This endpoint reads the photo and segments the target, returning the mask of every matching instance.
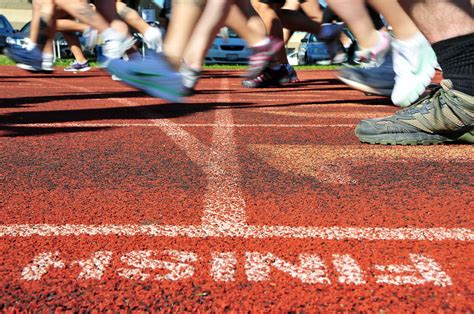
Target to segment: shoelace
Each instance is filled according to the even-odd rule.
[[[441,99],[445,98],[446,91],[441,87],[443,86],[438,86],[429,93],[428,95],[421,99],[417,102],[404,109],[400,110],[400,113],[414,114],[414,113],[418,112],[420,108],[424,106],[427,102],[431,102],[433,106],[436,110],[441,110]]]

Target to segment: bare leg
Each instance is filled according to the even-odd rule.
[[[83,23],[77,22],[73,20],[69,19],[58,19],[57,22],[56,30],[59,32],[66,32],[70,31],[83,32],[87,29],[89,28],[89,26]]]
[[[328,0],[327,2],[336,14],[347,23],[349,27],[356,37],[359,45],[363,49],[369,49],[377,45],[379,40],[379,36],[371,20],[365,5],[365,0]]]
[[[416,35],[419,31],[415,24],[407,14],[402,8],[397,0],[368,0],[372,7],[382,14],[386,18],[388,22],[392,27],[396,38],[402,40],[409,39]]]
[[[63,36],[66,41],[67,42],[76,61],[80,63],[84,63],[88,61],[87,60],[84,55],[82,51],[80,43],[77,37],[74,33],[67,32],[63,32]]]
[[[434,43],[451,38],[468,34],[474,32],[473,5],[471,0],[462,0],[452,1],[448,0],[428,1],[406,0],[399,0],[403,7],[413,19],[416,24],[431,43]]]
[[[205,5],[205,0],[173,0],[172,5],[172,9],[170,23],[164,40],[163,51],[171,65],[177,70],[180,68],[182,57],[186,46],[191,36],[192,32],[200,17]]]
[[[200,68],[207,52],[216,34],[226,18],[230,9],[231,1],[223,0],[208,0],[201,17],[196,25],[187,45],[183,56],[189,66],[196,68]]]
[[[260,0],[252,0],[252,4],[255,9],[262,19],[266,27],[268,34],[283,41],[283,26],[281,21],[276,11],[280,8],[276,5],[271,5],[264,3],[258,1]],[[288,60],[284,47],[278,51],[276,55],[277,61],[282,64],[288,64]]]
[[[241,37],[247,42],[250,47],[255,46],[257,43],[265,38],[265,28],[263,24],[260,24],[259,27],[264,27],[257,30],[252,29],[253,25],[249,25],[249,20],[240,7],[234,4],[231,7],[228,15],[225,21],[225,25],[231,28]]]
[[[455,89],[472,96],[474,93],[474,32],[473,3],[469,0],[410,1],[401,1],[404,8],[432,44],[445,78],[451,80]]]
[[[135,29],[142,34],[146,34],[145,33],[151,26],[144,21],[140,16],[137,11],[129,7],[125,4],[121,2],[117,2],[116,4],[117,12],[122,19],[129,25],[133,28]]]

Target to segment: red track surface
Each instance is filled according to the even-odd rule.
[[[366,96],[337,82],[332,71],[300,71],[302,83],[280,89],[254,90],[241,88],[237,72],[213,72],[199,84],[200,93],[184,104],[170,104],[146,96],[111,80],[99,69],[83,74],[62,74],[30,76],[13,67],[2,67],[0,111],[0,246],[0,310],[79,309],[96,309],[239,310],[364,311],[426,311],[443,310],[474,311],[474,236],[473,223],[474,147],[462,145],[426,147],[384,147],[359,144],[352,130],[361,118],[388,115],[396,110],[384,98]]]

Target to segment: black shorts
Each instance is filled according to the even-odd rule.
[[[285,4],[286,0],[259,0],[259,2],[264,3],[270,5],[274,5],[274,4],[282,6]]]

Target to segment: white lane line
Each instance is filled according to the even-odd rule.
[[[228,110],[215,110],[217,126],[213,129],[212,147],[210,152],[209,163],[205,171],[208,179],[208,183],[204,199],[204,214],[202,218],[202,224],[211,230],[227,232],[242,228],[245,224],[245,202],[241,190],[241,179],[240,168],[234,134],[234,128],[230,127],[219,127],[219,125],[233,125],[232,111]],[[229,92],[219,94],[218,102],[227,103],[231,101]],[[228,90],[229,84],[228,78],[221,80],[221,90]]]
[[[76,127],[88,127],[92,128],[96,127],[98,128],[102,127],[115,128],[140,127],[156,127],[160,128],[166,126],[166,123],[161,120],[154,120],[150,123],[80,123],[82,122],[74,123],[69,122],[61,123],[42,123],[20,124],[8,124],[9,127],[30,127],[53,128]],[[174,123],[178,127],[216,127],[223,128],[221,127],[238,128],[266,127],[273,128],[340,128],[338,127],[347,128],[352,128],[356,126],[356,124],[251,124],[207,123]]]
[[[367,240],[390,241],[442,241],[446,240],[463,241],[474,241],[474,229],[464,228],[396,228],[368,227],[299,227],[277,226],[254,226],[246,225],[226,230],[210,229],[206,226],[147,225],[77,225],[71,224],[61,225],[39,224],[14,224],[10,225],[0,225],[0,237],[67,236],[138,236],[161,237],[179,237],[202,238],[214,237],[253,238],[261,239],[274,238],[303,239],[342,240]]]

